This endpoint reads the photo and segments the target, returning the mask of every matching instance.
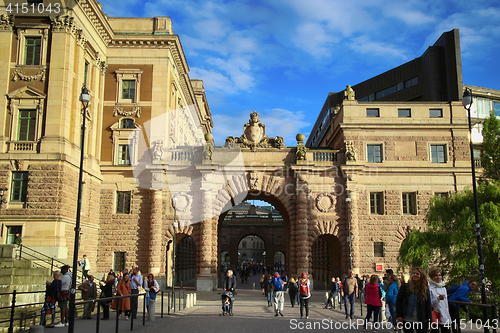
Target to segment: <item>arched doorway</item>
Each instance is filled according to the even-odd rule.
[[[327,289],[332,277],[339,277],[342,271],[341,266],[341,245],[337,237],[330,235],[321,235],[314,240],[312,247],[312,271],[314,279],[316,283],[315,288],[321,288],[325,285]]]
[[[194,240],[192,237],[184,235],[179,235],[180,237],[185,236],[177,242],[176,255],[176,260],[175,264],[176,268],[176,285],[180,285],[182,283],[184,285],[189,283],[195,280],[196,276],[196,245]]]

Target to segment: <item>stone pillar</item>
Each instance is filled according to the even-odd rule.
[[[151,194],[150,225],[149,259],[148,264],[148,272],[158,276],[160,272],[161,259],[162,249],[161,251],[162,241],[162,217],[163,213],[162,196],[162,190],[153,190],[149,193]]]
[[[358,208],[357,193],[351,190],[349,194],[351,200],[348,206],[349,211],[348,216],[351,230],[350,228],[352,263],[352,267],[355,274],[359,274],[361,259],[359,251],[359,244],[360,240],[359,235],[359,229],[358,216],[357,212]]]
[[[199,274],[197,277],[196,287],[197,291],[213,291],[216,287],[216,277],[212,273],[212,247],[213,237],[212,225],[213,221],[212,212],[212,190],[203,187],[208,187],[212,184],[202,184],[202,198],[201,209],[202,211],[201,216],[205,219],[200,223],[199,252],[199,263],[200,267]]]
[[[308,242],[308,197],[309,191],[306,183],[301,174],[297,175],[296,202],[296,256],[295,260],[297,264],[297,268],[296,275],[299,275],[303,272],[309,273],[309,262],[310,248]]]

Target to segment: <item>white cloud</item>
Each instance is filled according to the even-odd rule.
[[[388,57],[393,58],[406,59],[406,57],[400,48],[396,46],[390,45],[386,43],[372,40],[370,36],[363,35],[359,37],[354,38],[349,46],[354,50],[360,53],[364,54],[379,55],[377,56]]]

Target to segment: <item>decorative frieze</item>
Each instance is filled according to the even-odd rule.
[[[133,107],[130,111],[126,111],[120,106],[115,106],[113,112],[113,116],[116,117],[121,116],[130,117],[134,116],[138,118],[140,118],[140,115],[142,111],[141,107],[137,106]]]
[[[22,72],[18,69],[15,69],[13,73],[12,80],[14,82],[15,82],[19,79],[23,81],[32,82],[30,81],[35,81],[39,80],[40,82],[44,82],[46,77],[46,71],[47,70],[43,69],[41,71],[36,74],[32,75],[27,75]]]
[[[77,35],[79,30],[80,32],[81,30],[82,29],[78,29],[77,25],[76,25],[74,17],[73,17],[69,15],[60,15],[54,18],[53,18],[51,23],[52,25],[52,31],[55,32],[66,32],[71,33]]]

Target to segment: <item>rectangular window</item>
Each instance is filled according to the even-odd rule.
[[[19,110],[19,123],[18,136],[17,141],[35,141],[36,121],[36,110]]]
[[[380,192],[376,192],[374,193],[370,193],[370,213],[373,214],[377,214],[381,215],[383,214],[382,193]]]
[[[500,101],[493,101],[493,107],[495,116],[500,117]]]
[[[446,163],[446,157],[445,153],[446,149],[445,145],[431,145],[431,159],[432,163]]]
[[[367,145],[367,161],[370,163],[381,163],[382,161],[382,155],[381,153],[382,149],[382,145],[378,144],[379,145]]]
[[[21,244],[22,230],[22,226],[7,226],[6,244]]]
[[[429,112],[429,116],[433,118],[436,117],[443,117],[443,113],[442,109],[430,109]]]
[[[398,109],[398,117],[411,117],[411,109]]]
[[[12,172],[11,195],[10,201],[17,202],[26,202],[27,191],[28,185],[28,172]]]
[[[446,198],[447,200],[448,196],[448,192],[435,192],[435,196],[439,197],[440,198]]]
[[[118,272],[116,273],[123,271],[126,267],[126,252],[114,252],[114,263],[113,268],[114,272]]]
[[[397,90],[399,91],[404,89],[404,82],[401,82],[397,84]]]
[[[130,159],[129,146],[130,145],[119,145],[118,150],[118,165],[131,165]]]
[[[371,109],[366,109],[367,118],[368,117],[380,117],[379,109],[377,108],[369,108]]]
[[[412,193],[404,193],[402,194],[403,208],[403,214],[416,215],[416,197],[415,193],[411,192]]]
[[[25,42],[25,65],[39,65],[40,63],[41,41],[41,37],[26,37]]]
[[[135,99],[135,84],[136,84],[135,80],[123,80],[122,85],[122,99]]]
[[[374,242],[374,257],[384,257],[384,243],[382,242]]]
[[[130,214],[131,196],[131,192],[129,191],[118,191],[117,194],[116,210],[116,214]]]

